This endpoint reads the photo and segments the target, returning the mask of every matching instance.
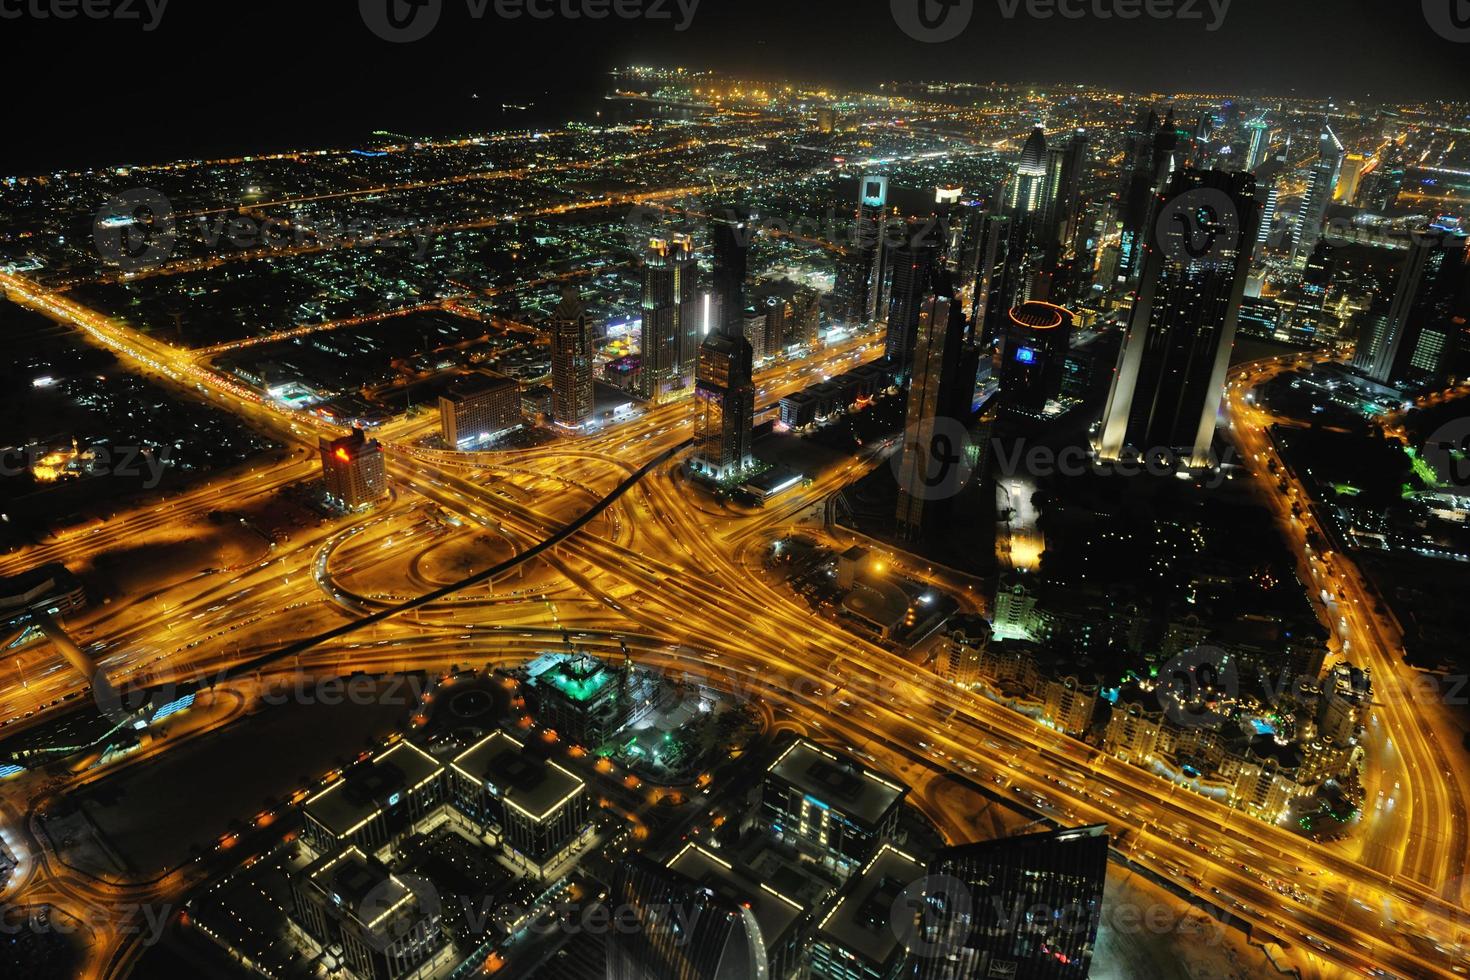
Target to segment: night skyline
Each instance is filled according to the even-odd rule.
[[[926,44],[903,33],[886,1],[865,0],[837,14],[821,5],[699,0],[684,32],[675,0],[647,0],[668,20],[496,19],[491,6],[477,19],[465,0],[446,0],[439,23],[423,40],[397,45],[374,36],[353,3],[329,12],[285,2],[203,4],[172,0],[152,30],[144,30],[148,9],[137,3],[138,21],[5,19],[6,35],[18,50],[55,53],[32,66],[8,121],[24,137],[6,153],[5,175],[239,152],[348,145],[381,129],[421,136],[487,131],[530,119],[540,126],[563,121],[569,107],[591,115],[586,96],[618,65],[705,68],[754,79],[822,82],[873,89],[885,82],[958,81],[1049,86],[1096,85],[1145,94],[1199,92],[1346,100],[1367,97],[1412,101],[1454,98],[1470,78],[1465,46],[1437,34],[1417,4],[1348,0],[1327,10],[1309,0],[1230,0],[1216,30],[1208,0],[1178,0],[1176,7],[1200,19],[1034,18],[1025,0],[1008,16],[1009,0],[974,0],[969,25],[955,40]],[[531,114],[498,112],[499,101],[538,103]]]
[[[0,153],[0,945],[0,976],[44,980],[1038,980],[1238,978],[1458,980],[1470,966],[1470,140],[1470,0],[1269,4],[1256,0],[877,0],[855,5],[681,0],[363,0],[310,7],[124,0],[0,0],[0,44],[27,57]]]

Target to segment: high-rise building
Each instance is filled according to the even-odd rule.
[[[938,475],[935,468],[958,464],[956,459],[944,460],[963,449],[949,444],[953,432],[969,424],[978,367],[978,352],[967,336],[967,327],[960,304],[942,277],[935,291],[928,295],[920,315],[906,413],[906,427],[899,474],[896,526],[901,537],[917,541],[942,528],[953,508],[953,497],[920,493],[917,488],[931,486]]]
[[[862,865],[873,855],[882,841],[893,838],[907,788],[801,737],[785,748],[768,768],[762,787],[762,818],[779,837],[818,860],[822,864],[845,875]]]
[[[790,331],[791,305],[780,296],[766,296],[764,307],[764,319],[763,323],[764,339],[761,346],[765,356],[772,357],[779,356],[791,342],[789,338]]]
[[[296,923],[324,949],[334,949],[339,963],[353,976],[383,980],[394,980],[423,974],[448,943],[440,902],[433,896],[416,892],[412,879],[401,879],[384,865],[355,846],[323,857],[304,868],[291,881]]]
[[[1279,187],[1277,182],[1273,180],[1267,190],[1261,223],[1256,239],[1256,255],[1263,255],[1265,249],[1282,250],[1285,243],[1289,241],[1289,227],[1278,209]]]
[[[1191,207],[1174,222],[1165,222],[1147,256],[1103,419],[1099,450],[1104,460],[1167,449],[1188,451],[1190,461],[1200,466],[1208,459],[1249,267],[1249,258],[1261,215],[1252,174],[1186,170],[1176,173],[1157,205],[1162,210],[1193,190],[1215,191],[1230,203],[1228,207]]]
[[[551,317],[549,325],[552,343],[552,418],[556,424],[572,428],[580,428],[593,414],[593,353],[590,323],[585,307],[575,286],[566,283],[563,287],[561,300]]]
[[[971,318],[985,343],[990,344],[998,340],[998,310],[1011,308],[1006,296],[1006,272],[1009,267],[1009,253],[1011,238],[1011,220],[1007,215],[987,213],[980,222],[977,276],[972,299]]]
[[[327,497],[336,505],[351,510],[362,508],[388,495],[385,459],[379,441],[368,439],[363,431],[355,428],[350,435],[335,439],[319,438],[319,446],[323,470],[323,481]]]
[[[635,852],[618,861],[608,903],[622,922],[630,920],[636,927],[610,930],[606,943],[606,980],[764,980],[768,969],[762,936],[754,911],[690,878]]]
[[[1394,144],[1386,151],[1377,167],[1365,177],[1360,179],[1359,203],[1363,208],[1376,213],[1387,213],[1394,207],[1399,193],[1402,189],[1405,176],[1405,168],[1400,147]]]
[[[1097,825],[943,848],[930,863],[929,874],[936,887],[915,910],[916,934],[922,941],[916,976],[922,980],[965,980],[984,977],[1005,977],[1029,980],[1086,980],[1101,918],[1110,844],[1105,825]]]
[[[833,295],[833,317],[850,325],[858,325],[865,322],[869,303],[870,289],[869,274],[871,270],[871,259],[861,249],[852,249],[837,257]]]
[[[492,372],[477,372],[457,380],[438,398],[444,444],[452,449],[485,444],[523,425],[520,383],[514,379]]]
[[[1332,200],[1345,155],[1343,145],[1329,126],[1324,126],[1319,142],[1319,157],[1310,170],[1306,192],[1300,207],[1293,248],[1293,260],[1303,265],[1321,238],[1328,206]]]
[[[963,187],[958,185],[941,185],[936,188],[933,217],[935,226],[935,239],[938,245],[938,263],[952,273],[957,272],[962,255],[964,231],[964,209],[960,204],[964,195]]]
[[[1171,108],[1162,123],[1153,110],[1143,112],[1129,134],[1130,144],[1125,165],[1124,185],[1120,193],[1120,248],[1116,270],[1117,280],[1129,283],[1135,282],[1142,266],[1144,251],[1151,235],[1157,195],[1175,169],[1175,152],[1178,140],[1174,127],[1174,114]]]
[[[888,253],[886,237],[888,177],[880,174],[866,174],[861,178],[857,218],[857,230],[855,252],[863,258],[866,268],[864,305],[861,315],[863,322],[873,323],[886,313],[886,293]]]
[[[646,253],[643,273],[641,345],[642,393],[653,402],[658,402],[670,393],[686,387],[694,371],[701,334],[697,288],[698,268],[690,239],[682,234],[665,239],[651,239]]]
[[[1250,133],[1250,142],[1247,154],[1245,169],[1253,172],[1264,161],[1269,153],[1271,128],[1265,120],[1265,113],[1245,124]]]
[[[711,284],[713,303],[718,319],[712,323],[706,337],[722,328],[727,331],[744,329],[741,321],[746,309],[745,295],[750,237],[753,232],[748,211],[742,205],[728,205],[716,209],[711,220],[711,233],[713,257]]]
[[[922,879],[926,870],[923,863],[885,842],[870,861],[846,883],[839,893],[830,911],[823,917],[814,934],[810,956],[810,977],[814,980],[894,980],[911,975],[911,958],[899,932],[892,927],[893,911],[913,883]]]
[[[917,328],[924,297],[930,290],[939,252],[937,241],[922,224],[911,225],[903,243],[891,253],[892,284],[885,341],[885,357],[892,372],[900,379],[907,378],[911,369]]]
[[[810,351],[816,349],[820,342],[820,315],[821,303],[819,294],[814,290],[802,289],[797,291],[792,303],[791,320],[792,335],[791,342],[799,344]]]
[[[753,349],[745,334],[743,306],[732,311],[725,306],[722,328],[706,337],[700,349],[695,388],[696,409],[695,444],[690,463],[697,472],[721,481],[740,475],[750,467],[754,416]],[[725,292],[726,302],[744,301],[745,244],[732,227],[715,226],[716,288]]]
[[[1047,147],[1044,131],[1038,125],[1027,138],[1015,171],[1007,188],[1006,197],[1006,211],[1019,223],[1039,222],[1045,208],[1047,176]]]
[[[588,839],[593,825],[586,785],[580,777],[553,760],[544,760],[528,752],[520,741],[497,729],[454,758],[449,773],[452,806],[482,833],[495,831],[508,858],[540,877],[552,872]]]
[[[1448,370],[1466,320],[1470,315],[1470,253],[1465,232],[1432,226],[1420,231],[1411,243],[1393,294],[1378,297],[1369,310],[1352,364],[1354,369],[1381,384],[1413,386],[1441,380]]]
[[[1362,154],[1356,153],[1350,153],[1344,158],[1333,199],[1351,205],[1356,199],[1362,176],[1367,164],[1366,158]]]
[[[1042,239],[1038,244],[1052,253],[1054,263],[1055,255],[1068,250],[1075,236],[1081,202],[1081,184],[1087,169],[1088,153],[1088,132],[1079,127],[1072,134],[1066,146],[1051,146],[1047,152],[1047,171],[1043,196]]]
[[[1030,301],[1010,310],[1010,322],[1002,351],[999,385],[1001,399],[1007,407],[1039,417],[1048,401],[1059,398],[1071,338],[1073,315],[1065,308],[1046,302]]]

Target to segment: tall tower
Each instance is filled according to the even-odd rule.
[[[1044,131],[1037,125],[1024,144],[1021,156],[1006,195],[1006,208],[1015,225],[1026,228],[1024,245],[1036,244],[1045,211],[1047,166],[1047,147]]]
[[[695,442],[691,463],[696,470],[719,481],[737,476],[750,467],[754,415],[753,350],[744,333],[744,286],[748,247],[744,210],[731,207],[725,219],[715,222],[712,231],[714,250],[714,288],[720,302],[721,326],[705,337],[699,352],[695,388],[696,409]]]
[[[1465,233],[1430,227],[1421,231],[1411,244],[1393,296],[1379,296],[1368,313],[1352,364],[1353,368],[1383,385],[1415,384],[1439,380],[1446,371],[1466,318],[1470,316],[1470,264]]]
[[[1158,203],[1159,214],[1177,212],[1175,221],[1161,222],[1145,258],[1139,290],[1130,317],[1103,419],[1098,452],[1106,460],[1164,449],[1186,451],[1194,465],[1204,465],[1209,455],[1260,214],[1252,174],[1186,170],[1176,173]]]
[[[1245,165],[1246,170],[1253,171],[1265,160],[1270,148],[1270,126],[1265,120],[1265,114],[1263,113],[1245,125],[1250,133],[1250,142]]]
[[[610,930],[606,945],[606,977],[610,980],[764,980],[768,969],[765,943],[755,916],[747,904],[639,854],[634,852],[618,862],[608,906],[617,910],[620,919],[629,918],[636,928]]]
[[[866,174],[861,178],[857,220],[857,239],[855,250],[864,260],[867,271],[865,277],[866,291],[861,319],[870,323],[879,319],[885,311],[888,255],[885,245],[888,177],[880,174]]]
[[[566,283],[563,287],[561,301],[553,313],[550,322],[552,345],[552,416],[555,424],[578,429],[593,413],[593,355],[590,325],[585,307],[575,286]]]
[[[697,295],[697,266],[689,237],[675,234],[667,240],[655,238],[650,241],[645,259],[642,298],[642,359],[641,382],[644,396],[656,403],[673,391],[684,388],[692,375],[700,334]]]
[[[1292,258],[1297,265],[1304,265],[1320,240],[1328,206],[1332,200],[1345,155],[1343,146],[1329,125],[1324,127],[1319,142],[1319,155],[1309,174],[1307,189],[1299,213]]]
[[[363,430],[354,428],[350,435],[333,440],[320,436],[319,447],[323,470],[323,482],[328,498],[344,509],[356,510],[364,507],[388,495],[386,464],[379,441],[367,438]]]
[[[1056,250],[1065,250],[1075,237],[1081,198],[1081,183],[1087,167],[1088,149],[1088,132],[1079,127],[1073,132],[1067,146],[1051,146],[1047,152],[1047,169],[1043,196],[1042,239],[1038,244],[1053,252],[1053,262]]]
[[[978,354],[971,341],[960,303],[953,296],[947,280],[941,272],[934,292],[925,297],[918,325],[918,336],[906,409],[906,431],[900,465],[896,525],[901,536],[916,541],[942,526],[952,509],[953,497],[930,497],[916,488],[933,485],[941,469],[956,463],[960,447],[947,444],[951,433],[968,425],[977,376]]]
[[[1009,408],[1040,417],[1047,402],[1059,398],[1069,346],[1073,317],[1069,310],[1050,303],[1031,301],[1010,310],[1010,322],[1002,354],[999,386],[1001,399]]]
[[[955,980],[962,977],[1023,977],[1032,980],[1087,980],[1101,917],[1110,843],[1104,824],[943,848],[930,863],[928,878],[941,890],[915,903],[924,910],[919,932],[932,953],[918,961],[918,980]]]
[[[897,378],[907,378],[911,368],[921,310],[937,264],[939,249],[931,230],[917,224],[911,226],[903,244],[894,250],[891,257],[892,281],[885,342],[885,357],[892,372]]]
[[[729,328],[743,330],[743,318],[746,306],[745,299],[749,244],[752,231],[748,211],[741,205],[730,205],[716,210],[711,222],[713,260],[711,289],[715,308],[715,320],[710,327],[710,334]]]

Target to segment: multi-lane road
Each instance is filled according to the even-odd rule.
[[[619,634],[649,663],[694,670],[767,706],[773,714],[897,773],[918,765],[962,774],[1062,823],[1108,822],[1121,854],[1254,927],[1354,973],[1379,968],[1399,977],[1452,976],[1468,929],[1462,896],[1442,894],[1440,883],[1464,874],[1464,791],[1417,714],[1404,705],[1385,707],[1381,723],[1406,762],[1400,777],[1405,838],[1398,867],[1357,860],[1344,846],[1322,845],[1247,817],[972,695],[811,613],[747,565],[749,549],[821,500],[850,474],[826,474],[767,511],[730,512],[719,527],[665,467],[655,470],[583,531],[542,555],[528,581],[504,581],[459,603],[451,598],[353,634],[340,635],[301,656],[303,669],[408,668],[444,663],[444,635],[467,636],[473,662],[545,644],[549,628],[585,633],[591,646]],[[403,595],[372,594],[351,584],[397,553],[410,563],[440,539],[421,506],[427,500],[475,533],[491,532],[514,552],[546,539],[636,469],[689,439],[690,407],[677,402],[571,446],[472,456],[415,449],[412,424],[393,429],[387,442],[396,500],[354,524],[310,534],[251,568],[198,577],[83,625],[121,681],[191,679],[336,628]],[[195,357],[20,279],[2,278],[11,298],[78,327],[140,368],[183,385],[281,438],[310,447],[328,427],[311,415],[289,411],[199,364]],[[859,337],[811,362],[779,366],[760,378],[765,401],[873,355],[872,340]],[[1389,677],[1398,668],[1381,629],[1347,615],[1350,652]],[[81,682],[57,669],[35,690],[11,691],[7,712],[76,691]],[[1248,457],[1267,450],[1252,441],[1246,406],[1232,395],[1236,434]],[[126,540],[126,527],[159,528],[157,512],[121,516],[109,540]],[[191,514],[208,507],[209,491],[171,502]],[[97,964],[111,962],[120,933],[99,944]],[[1319,574],[1349,575],[1342,556],[1318,556],[1333,565]],[[223,492],[250,494],[249,474]],[[27,879],[25,887],[43,895],[43,875]],[[74,554],[62,542],[47,546],[56,557]],[[266,480],[292,478],[287,464]]]

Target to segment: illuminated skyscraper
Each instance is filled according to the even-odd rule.
[[[1249,266],[1250,253],[1261,215],[1252,174],[1186,170],[1176,174],[1157,204],[1162,210],[1193,190],[1215,191],[1230,204],[1221,214],[1214,207],[1174,205],[1184,209],[1146,251],[1146,259],[1103,419],[1099,450],[1105,460],[1165,449],[1186,452],[1195,465],[1202,465],[1209,455]]]
[[[1349,153],[1344,159],[1334,195],[1334,200],[1350,204],[1356,199],[1363,172],[1367,163],[1366,158],[1360,153]]]
[[[885,341],[885,356],[891,372],[898,378],[907,378],[911,369],[917,328],[925,294],[929,291],[938,259],[939,249],[934,236],[921,223],[911,226],[903,244],[893,250],[891,257],[892,283]]]
[[[725,332],[711,334],[701,347],[696,384],[696,443],[692,459],[695,469],[717,479],[726,479],[737,475],[750,467],[754,409],[754,386],[752,380],[753,351],[742,331],[733,335]]]
[[[1097,825],[943,848],[930,863],[928,879],[936,888],[921,905],[917,930],[929,955],[917,957],[919,980],[968,980],[972,978],[1005,977],[1020,980],[1086,980],[1101,918],[1109,848],[1106,826]]]
[[[1007,298],[1007,275],[1011,237],[1011,220],[1007,215],[988,213],[982,218],[978,254],[978,268],[972,303],[972,318],[985,343],[993,343],[999,336],[1001,310],[1009,309]]]
[[[563,287],[561,301],[553,313],[549,325],[552,342],[552,417],[556,424],[574,428],[582,426],[593,413],[593,356],[591,330],[585,307],[575,286],[567,284]]]
[[[334,440],[323,437],[318,440],[323,469],[323,482],[328,498],[338,506],[354,510],[368,505],[387,495],[386,463],[378,441],[368,439],[362,429],[354,429],[351,434]]]
[[[1250,142],[1245,165],[1246,170],[1253,171],[1265,160],[1270,148],[1270,125],[1266,122],[1264,112],[1259,116],[1245,125],[1250,133]]]
[[[1072,328],[1073,315],[1065,308],[1044,302],[1030,301],[1010,310],[1010,322],[1001,355],[1000,396],[1005,405],[1017,411],[1040,416],[1048,400],[1059,398]]]
[[[1393,294],[1378,297],[1368,313],[1352,364],[1354,369],[1384,385],[1415,385],[1436,382],[1444,377],[1470,310],[1470,253],[1464,232],[1433,227],[1422,230],[1411,244]]]
[[[1325,125],[1319,140],[1319,155],[1309,174],[1307,189],[1299,211],[1293,250],[1293,261],[1302,266],[1311,254],[1321,236],[1328,206],[1332,200],[1344,157],[1344,147],[1330,127]]]
[[[620,922],[630,921],[637,927],[608,930],[606,980],[766,980],[767,959],[761,932],[753,911],[690,878],[635,852],[618,861],[608,904]]]
[[[746,309],[745,293],[750,240],[753,230],[748,211],[741,205],[728,205],[715,209],[711,221],[711,233],[713,257],[711,284],[715,317],[706,336],[723,328],[743,328],[742,319]]]
[[[654,402],[686,386],[693,373],[700,337],[697,266],[689,237],[676,234],[668,239],[651,239],[645,259],[642,302],[642,368],[641,383],[644,395]]]
[[[1174,130],[1174,115],[1171,108],[1162,124],[1152,110],[1142,113],[1129,135],[1130,141],[1118,216],[1121,226],[1120,248],[1116,270],[1117,279],[1127,282],[1135,281],[1142,265],[1143,252],[1151,234],[1156,196],[1174,170],[1177,135]]]
[[[933,292],[926,296],[919,319],[906,412],[906,428],[899,473],[896,524],[901,537],[916,541],[943,527],[954,503],[952,495],[919,493],[916,488],[937,486],[942,482],[946,467],[957,465],[961,446],[953,445],[954,434],[968,427],[977,377],[978,352],[967,335],[967,324],[960,305],[941,272]]]
[[[861,178],[858,210],[855,252],[862,257],[867,270],[861,291],[862,311],[859,318],[866,322],[875,322],[886,312],[886,291],[888,255],[885,241],[888,177],[880,174],[868,174]]]
[[[1047,152],[1047,169],[1043,196],[1042,235],[1037,245],[1048,250],[1051,262],[1055,262],[1056,256],[1067,250],[1075,235],[1081,200],[1081,183],[1087,168],[1088,152],[1088,132],[1078,127],[1072,134],[1067,146],[1051,146]]]
[[[1007,189],[1006,202],[1007,211],[1015,220],[1029,223],[1034,220],[1039,221],[1045,206],[1047,167],[1047,147],[1044,132],[1038,125],[1025,142],[1018,164]]]

